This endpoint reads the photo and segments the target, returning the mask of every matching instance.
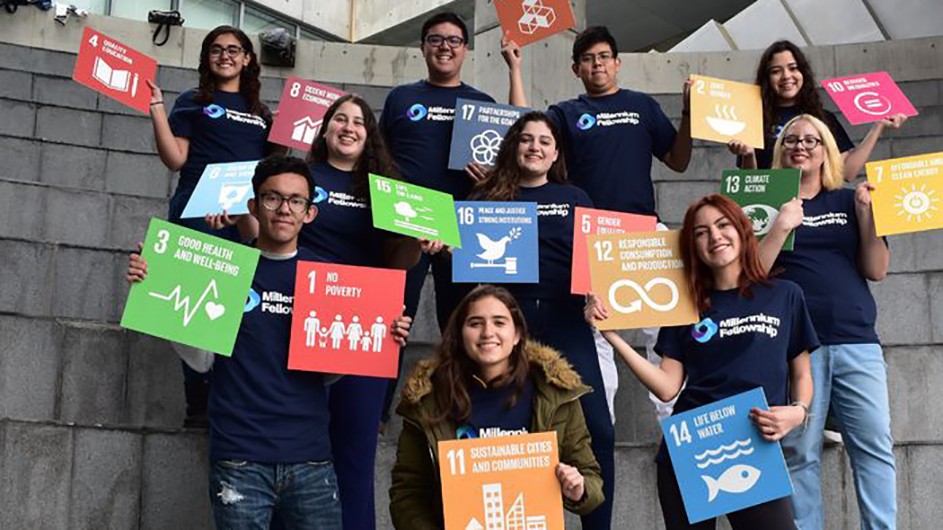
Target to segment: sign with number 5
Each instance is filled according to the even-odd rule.
[[[268,139],[271,142],[307,152],[320,131],[325,113],[332,103],[345,94],[341,90],[293,76],[286,80],[279,104],[277,117],[274,122]]]

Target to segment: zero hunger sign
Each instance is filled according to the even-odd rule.
[[[726,143],[732,139],[736,139],[755,148],[763,148],[764,144],[762,100],[759,86],[750,84],[692,74],[690,91],[691,107],[691,136],[698,139]]]

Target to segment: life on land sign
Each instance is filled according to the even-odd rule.
[[[591,287],[586,237],[590,235],[609,234],[621,234],[629,232],[648,231],[655,231],[657,224],[657,217],[580,207],[576,207],[573,240],[571,284],[571,294],[585,294],[591,291]]]
[[[698,313],[693,301],[681,260],[679,231],[634,232],[623,234],[591,235],[587,237],[587,248],[592,290],[611,313],[608,319],[595,323],[599,330],[611,330],[691,324],[698,321]]]
[[[181,216],[183,218],[201,218],[208,214],[220,214],[224,211],[230,215],[248,214],[248,200],[254,197],[252,186],[252,179],[255,168],[259,161],[207,164]]]
[[[779,213],[780,206],[799,196],[801,169],[775,169],[773,170],[723,170],[720,192],[740,205],[745,215],[750,219],[755,236],[761,240],[768,234]],[[792,251],[794,246],[794,231],[791,231],[784,242],[782,250]]]
[[[495,7],[500,25],[506,38],[515,42],[522,47],[575,27],[575,16],[569,0],[494,0]]]
[[[779,442],[766,441],[748,416],[752,408],[769,410],[762,388],[755,389],[682,413],[665,418],[661,423],[665,445],[668,450],[688,517],[691,524],[791,495],[793,490]]]
[[[878,121],[895,114],[903,114],[914,117],[918,113],[909,100],[887,72],[870,73],[853,75],[824,80],[822,84],[828,94],[851,124],[855,125]]]
[[[559,461],[556,431],[507,436],[472,438],[438,442],[439,475],[441,480],[445,530],[494,529],[504,528],[564,530],[562,494],[555,470]]]
[[[526,108],[458,98],[455,105],[456,110],[451,141],[448,168],[460,171],[473,162],[485,166],[495,166],[497,155],[506,132],[521,114],[530,110]]]
[[[458,228],[453,197],[450,194],[388,178],[380,175],[369,174],[370,186],[371,208],[374,227],[418,238],[439,241],[456,248],[462,246]]]
[[[136,110],[149,115],[151,94],[147,81],[155,82],[157,66],[156,60],[112,38],[89,27],[85,27],[72,78],[79,83]]]
[[[279,102],[279,111],[274,121],[268,138],[270,142],[307,152],[320,131],[325,113],[332,103],[345,93],[337,88],[292,76],[286,80]]]
[[[122,327],[227,356],[231,355],[260,254],[258,250],[202,233],[154,218],[150,224],[141,255],[147,263],[148,275],[143,281],[132,285],[121,321]]]
[[[943,228],[943,205],[940,200],[943,195],[943,152],[881,161],[871,162],[866,165],[868,180],[875,188],[871,193],[872,207],[877,235],[882,236],[916,232]]]
[[[302,261],[297,266],[288,363],[288,369],[354,375],[395,378],[398,372],[399,347],[392,335],[392,323],[403,311],[405,271]]]
[[[456,201],[456,210],[461,238],[466,243],[464,247],[454,249],[452,253],[452,282],[477,283],[538,283],[539,277],[537,203],[530,202]]]
[[[763,148],[764,144],[762,103],[759,86],[755,85],[698,75],[692,75],[690,91],[691,109],[691,134],[692,138],[724,143],[734,139],[756,148]]]

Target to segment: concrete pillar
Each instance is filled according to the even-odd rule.
[[[574,97],[583,91],[581,82],[570,72],[572,45],[576,33],[586,27],[586,0],[571,0],[577,27],[524,47],[523,75],[525,90],[530,104],[533,108],[542,110],[554,103]],[[500,54],[500,41],[502,34],[493,0],[475,0],[475,49],[474,78],[476,87],[493,96],[499,102],[507,103],[509,86],[507,68]]]

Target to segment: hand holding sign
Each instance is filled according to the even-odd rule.
[[[128,46],[87,26],[83,32],[83,36],[73,74],[73,80],[143,113],[148,115],[152,92],[147,87],[155,80],[157,65],[156,60],[133,49]]]

